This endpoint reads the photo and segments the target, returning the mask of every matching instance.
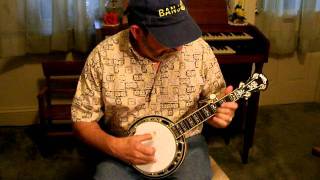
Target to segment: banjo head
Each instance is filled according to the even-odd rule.
[[[144,141],[143,143],[156,149],[155,156],[156,162],[142,165],[134,165],[132,166],[143,174],[148,177],[152,177],[157,178],[166,176],[174,172],[177,167],[179,167],[184,158],[186,147],[184,136],[178,137],[178,140],[170,128],[174,124],[169,120],[160,116],[148,116],[141,119],[134,124],[130,129],[130,135],[139,135],[148,133],[152,135],[152,140]]]

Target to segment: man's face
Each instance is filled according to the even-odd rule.
[[[179,46],[174,48],[170,48],[166,47],[156,40],[154,36],[150,33],[144,33],[144,35],[142,35],[140,41],[142,50],[144,51],[147,56],[154,60],[158,60],[161,56],[167,53],[175,52],[176,51],[180,51],[182,48],[182,46]]]

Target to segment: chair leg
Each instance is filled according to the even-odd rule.
[[[213,173],[213,177],[210,179],[215,180],[229,180],[229,178],[225,173],[219,166],[214,159],[210,156],[210,160],[211,168]]]

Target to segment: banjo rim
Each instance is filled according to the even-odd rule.
[[[174,156],[171,161],[167,166],[167,167],[155,172],[149,172],[145,171],[138,167],[137,166],[139,165],[132,165],[132,167],[141,173],[145,176],[149,178],[162,178],[168,176],[173,173],[174,173],[177,168],[181,165],[185,157],[187,149],[187,146],[186,141],[184,136],[180,136],[177,140],[177,136],[174,133],[171,128],[174,124],[171,120],[162,116],[155,115],[153,116],[146,116],[136,121],[130,126],[129,131],[129,136],[134,135],[136,131],[135,131],[138,126],[146,122],[156,122],[168,128],[175,140],[176,147]]]

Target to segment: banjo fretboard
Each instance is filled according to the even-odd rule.
[[[192,113],[178,122],[173,126],[171,128],[172,130],[175,134],[177,138],[178,138],[187,132],[201,124],[210,118],[215,114],[217,108],[223,104],[221,103],[228,102],[236,101],[241,97],[241,93],[239,89],[235,89],[234,91],[217,101],[213,103],[209,103],[203,106],[196,111]]]

